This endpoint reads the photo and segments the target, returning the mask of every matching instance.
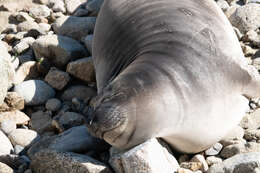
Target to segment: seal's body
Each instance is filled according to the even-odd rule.
[[[106,0],[101,9],[94,33],[93,56],[96,74],[98,93],[94,103],[94,111],[89,118],[89,130],[95,135],[104,139],[113,146],[119,149],[127,149],[154,137],[161,137],[178,150],[182,152],[193,153],[201,151],[215,143],[231,130],[234,126],[238,124],[248,107],[248,102],[244,95],[251,96],[259,93],[259,88],[256,92],[250,89],[259,85],[257,73],[247,65],[238,41],[230,24],[222,12],[213,0]]]

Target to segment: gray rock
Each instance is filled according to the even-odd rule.
[[[210,166],[214,164],[222,163],[222,159],[218,157],[214,156],[210,156],[206,158],[207,164]]]
[[[52,24],[52,26],[56,34],[63,35],[73,38],[80,41],[82,38],[86,37],[89,33],[93,33],[96,20],[96,17],[85,17],[67,16],[63,16],[59,18]]]
[[[60,116],[59,120],[57,121],[58,129],[59,127],[60,131],[63,131],[69,129],[69,128],[77,126],[82,125],[85,123],[85,119],[84,116],[78,113],[74,112],[65,112],[64,114]]]
[[[14,70],[11,64],[10,59],[11,59],[7,49],[2,41],[0,41],[0,76],[0,105],[2,104],[5,97],[7,93],[7,91],[13,80],[14,74]]]
[[[6,135],[0,130],[0,142],[1,140],[0,145],[0,155],[6,155],[11,153],[12,150],[13,152],[13,147],[10,141]]]
[[[20,125],[27,124],[30,119],[26,114],[20,111],[16,110],[15,111],[5,112],[0,112],[0,123],[4,121],[8,121],[9,120],[13,121],[18,125]]]
[[[94,14],[98,14],[99,11],[104,1],[105,0],[91,0],[87,1],[85,8],[90,11],[96,13]]]
[[[247,116],[244,116],[240,123],[240,126],[245,129],[251,130],[254,129],[258,129],[260,126],[260,109],[255,110],[253,113],[247,114],[245,115]]]
[[[226,160],[221,163],[211,166],[207,173],[255,173],[259,172],[260,168],[260,153],[258,152],[254,152],[252,153],[240,154],[232,157]]]
[[[73,39],[68,37],[57,35],[47,35],[41,37],[34,42],[32,47],[33,47],[34,52],[37,59],[41,59],[42,57],[46,58],[55,65],[59,67],[63,67],[64,66],[72,59],[80,58],[85,56],[86,55],[86,51],[85,49],[80,43]]]
[[[49,85],[58,90],[62,90],[68,83],[70,81],[70,77],[68,73],[57,69],[58,68],[51,68],[48,73],[45,77],[45,80]]]
[[[260,145],[259,143],[249,142],[245,144],[235,144],[224,147],[220,154],[221,156],[221,157],[225,158],[229,158],[237,154],[239,154],[251,152],[260,152]]]
[[[15,129],[15,130],[11,132],[8,136],[8,137],[13,145],[16,146],[14,145],[19,145],[25,147],[29,145],[34,141],[38,139],[36,138],[39,138],[38,134],[35,131],[27,129]]]
[[[79,8],[83,1],[81,0],[64,0],[67,11],[69,14],[73,14],[76,10],[78,8]]]
[[[93,35],[87,35],[89,36],[85,37],[84,42],[85,46],[90,53],[92,54],[92,45]]]
[[[205,154],[208,156],[213,156],[219,154],[221,150],[223,147],[223,145],[219,143],[214,144],[211,148],[210,148],[205,151]]]
[[[0,128],[5,134],[9,134],[14,130],[16,129],[16,123],[14,121],[10,120],[8,120],[1,122],[0,127]]]
[[[52,127],[52,120],[51,116],[48,112],[38,111],[36,112],[35,112],[31,114],[31,118],[30,123],[31,129],[35,130],[37,133],[42,134],[47,131],[51,131],[55,128]]]
[[[177,161],[167,150],[167,149],[160,145],[160,144],[156,139],[152,139],[131,149],[130,150],[123,153],[114,154],[112,150],[111,151],[110,164],[116,173],[127,172],[127,173],[142,172],[157,173],[162,171],[162,169],[164,173],[171,173],[176,171],[179,167],[179,165]]]
[[[34,54],[32,49],[30,48],[28,51],[23,54],[18,56],[20,64],[22,64],[28,61],[33,61],[34,59]]]
[[[51,11],[46,5],[39,5],[39,6],[29,9],[29,13],[33,18],[44,17],[48,17],[50,15]]]
[[[67,67],[66,71],[73,76],[84,81],[88,83],[94,83],[95,81],[95,71],[92,58],[90,57],[86,58],[84,58],[73,61],[68,64]]]
[[[260,138],[260,129],[255,129],[257,130],[246,130],[245,133],[244,138],[248,141],[255,141],[259,142]]]
[[[49,99],[46,103],[45,108],[46,106],[46,109],[51,111],[56,112],[60,109],[62,104],[60,100],[56,98],[51,98],[53,99]]]
[[[96,96],[96,90],[95,90],[92,88],[86,86],[80,85],[74,85],[76,86],[72,86],[65,90],[61,96],[61,99],[64,101],[70,101],[74,98],[79,98],[77,99],[83,100],[91,98],[95,96]]]
[[[202,167],[201,166],[201,171],[205,172],[205,171],[209,170],[207,169],[209,168],[207,163],[203,155],[199,154],[196,154],[196,155],[192,157],[191,162],[197,162],[201,163]]]
[[[56,173],[87,173],[112,173],[110,169],[104,164],[98,161],[93,159],[86,155],[82,155],[74,153],[68,152],[61,152],[48,150],[45,150],[38,152],[32,160],[31,167],[32,170],[39,173],[41,172]]]
[[[259,22],[260,14],[260,4],[253,3],[249,3],[236,9],[236,11],[231,15],[229,19],[233,26],[237,27],[240,31],[240,32],[244,34],[250,30],[255,30],[260,27],[260,20]]]
[[[27,153],[30,158],[32,158],[34,154],[38,152],[43,149],[47,149],[64,152],[85,152],[90,150],[94,150],[103,151],[107,149],[107,145],[102,140],[92,137],[88,132],[86,127],[84,126],[77,126],[65,131],[61,134],[50,137],[43,138],[32,145],[32,146],[28,151]]]
[[[3,173],[15,173],[15,172],[12,168],[5,164],[0,162],[0,172]]]
[[[25,101],[25,105],[38,105],[43,104],[49,99],[54,97],[55,95],[55,91],[47,84],[43,81],[39,80],[29,80],[19,84],[14,87],[14,91],[16,92],[23,97]]]
[[[33,21],[25,21],[23,22],[18,24],[17,27],[17,31],[22,32],[24,31],[27,32],[32,29],[38,29],[39,27],[37,23]]]
[[[89,11],[85,9],[80,8],[76,10],[73,14],[73,16],[81,17],[85,17],[89,15]]]

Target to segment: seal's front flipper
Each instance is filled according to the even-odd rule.
[[[255,68],[256,67],[254,67],[250,65],[248,65],[247,71],[250,77],[250,79],[249,83],[245,84],[244,88],[243,89],[242,93],[244,96],[249,98],[260,97],[260,76],[258,72]]]

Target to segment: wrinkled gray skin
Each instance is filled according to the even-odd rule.
[[[153,137],[161,137],[177,150],[182,152],[191,153],[199,152],[209,147],[219,140],[238,124],[248,107],[248,101],[245,97],[259,96],[260,90],[257,71],[247,65],[238,41],[229,22],[213,0],[105,0],[97,20],[94,36],[93,54],[98,90],[98,95],[93,102],[94,112],[89,116],[88,127],[92,134],[105,140],[113,146],[121,150],[128,149]]]

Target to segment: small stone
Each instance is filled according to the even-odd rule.
[[[214,156],[210,156],[206,158],[207,164],[210,166],[214,164],[217,164],[222,162],[222,159],[218,157]]]
[[[202,166],[200,170],[204,172],[208,170],[208,168],[209,168],[207,163],[203,155],[199,154],[197,154],[194,156],[193,157],[191,160],[191,162],[197,162],[201,163]]]
[[[35,131],[26,129],[17,129],[13,131],[8,135],[8,137],[14,146],[17,145],[21,145],[19,146],[25,147],[31,144],[31,143],[37,139],[38,135]]]
[[[19,22],[30,21],[34,21],[34,20],[31,16],[30,17],[28,13],[24,12],[18,12],[15,16],[16,20]]]
[[[39,27],[37,23],[32,21],[25,21],[23,22],[18,24],[17,26],[17,30],[20,32],[24,31],[27,32],[32,29],[38,29]]]
[[[60,12],[65,13],[66,11],[65,5],[63,1],[64,0],[50,0],[48,4],[49,7],[55,12]]]
[[[7,34],[13,33],[16,33],[17,32],[17,28],[15,24],[9,24],[6,28],[6,29],[1,32]]]
[[[15,111],[5,112],[0,112],[0,123],[4,121],[10,120],[14,121],[17,125],[27,124],[30,119],[26,114],[20,111],[16,110]]]
[[[218,155],[223,147],[223,145],[219,143],[214,144],[211,148],[210,148],[205,151],[205,153],[207,156],[211,156]]]
[[[39,28],[41,28],[41,30],[45,33],[49,31],[50,31],[51,27],[51,25],[47,23],[39,23],[38,26],[39,24]]]
[[[55,33],[61,35],[67,36],[75,39],[80,41],[82,38],[86,37],[89,33],[93,33],[95,24],[96,22],[96,17],[85,17],[67,16],[61,16],[63,17],[59,17],[52,25],[53,28]]]
[[[22,152],[23,152],[24,148],[23,146],[17,145],[14,147],[14,153],[18,155]]]
[[[24,63],[20,65],[20,66],[16,72],[14,82],[12,83],[16,84],[16,85],[21,83],[26,80],[33,79],[39,77],[40,74],[39,73],[37,69],[37,62],[35,61],[28,61]]]
[[[2,122],[1,121],[0,128],[5,134],[9,134],[14,130],[16,129],[16,123],[14,121],[10,120],[6,120]]]
[[[247,116],[244,116],[240,123],[240,126],[245,129],[251,130],[254,129],[258,129],[260,126],[260,109],[255,110],[253,113],[247,114],[245,115]]]
[[[18,93],[14,92],[8,92],[6,97],[5,98],[5,103],[8,105],[9,109],[8,111],[19,110],[25,109],[24,108],[24,101],[23,97],[21,97]]]
[[[52,131],[53,129],[52,124],[52,120],[51,116],[48,112],[38,111],[36,112],[35,112],[31,115],[31,119],[30,123],[31,129],[35,130],[37,133],[42,134],[47,131]]]
[[[239,29],[242,34],[243,32],[243,34],[249,31],[250,30],[255,30],[260,27],[260,20],[259,22],[260,14],[260,4],[253,3],[249,3],[236,9],[236,11],[229,17],[231,24]]]
[[[92,83],[95,82],[95,71],[92,58],[90,57],[86,58],[79,59],[75,61],[70,62],[67,66],[67,70],[66,71],[75,77],[80,79],[88,83]]]
[[[30,45],[25,42],[21,41],[13,47],[13,52],[17,54],[20,54],[26,51],[30,48]]]
[[[85,120],[84,116],[78,113],[72,112],[66,112],[62,115],[61,116],[58,121],[59,127],[63,131],[69,129],[69,128],[77,126],[82,125],[85,123]]]
[[[85,17],[89,15],[89,11],[88,10],[79,8],[80,9],[78,9],[74,12],[73,16],[81,17]]]
[[[222,10],[223,11],[225,12],[226,11],[230,8],[229,4],[224,0],[218,0],[217,3],[217,4]]]
[[[231,145],[224,147],[220,154],[221,156],[221,157],[225,158],[229,158],[237,154],[239,154],[251,152],[260,152],[260,145],[259,143],[249,142],[245,144],[237,144]]]
[[[70,77],[68,73],[62,71],[57,69],[58,68],[51,68],[48,73],[45,77],[45,80],[49,85],[58,90],[62,90],[68,83],[70,81]]]
[[[71,38],[63,36],[57,35],[47,35],[39,38],[34,42],[32,46],[36,57],[39,61],[42,57],[46,58],[52,63],[58,67],[63,68],[71,59],[75,59],[83,57],[86,55],[86,51],[84,47],[77,41]]]
[[[3,173],[15,173],[15,171],[7,165],[3,163],[0,162],[0,172]]]
[[[52,88],[47,84],[43,81],[39,80],[27,80],[29,81],[21,82],[23,83],[16,85],[13,90],[22,96],[23,96],[26,105],[38,105],[43,104],[49,99],[54,97],[55,96],[55,92],[53,88]]]
[[[74,85],[76,86],[72,86],[67,89],[62,93],[61,98],[64,101],[72,101],[73,98],[78,98],[76,99],[83,100],[88,99],[93,97],[96,96],[96,90],[90,87],[89,87],[82,85]]]
[[[46,35],[46,32],[41,28],[40,27],[38,24],[39,27],[37,28],[30,29],[26,34],[25,37],[32,37],[36,39],[41,36]]]
[[[251,43],[255,46],[260,48],[260,33],[259,35],[256,31],[252,30],[250,30],[245,34],[244,39],[245,41],[249,41]],[[260,10],[260,7],[259,8]]]
[[[196,171],[202,169],[202,163],[198,162],[182,162],[180,165],[181,168],[189,169],[193,171]]]
[[[243,51],[243,52],[246,57],[249,57],[255,54],[256,52],[256,50],[247,45],[243,45],[241,46]],[[257,63],[255,64],[259,66],[260,64],[258,61]],[[260,69],[260,67],[256,67],[259,69]],[[256,66],[254,64],[252,65]],[[254,61],[252,62],[254,63]]]
[[[260,168],[260,153],[258,152],[251,152],[253,153],[249,153],[241,154],[237,155],[225,160],[221,163],[212,165],[208,171],[207,173],[255,173],[259,172]]]
[[[244,138],[248,141],[259,141],[260,139],[260,129],[255,129],[257,130],[246,130],[245,133]]]
[[[73,14],[78,7],[79,9],[79,7],[82,3],[82,1],[80,0],[64,0],[67,11],[69,14]]]
[[[182,168],[178,168],[177,173],[194,173],[194,172],[188,169]]]
[[[34,8],[31,8],[29,11],[29,16],[30,14],[33,18],[42,17],[48,17],[50,15],[51,11],[46,5],[41,5]]]
[[[28,61],[33,61],[34,59],[33,49],[32,51],[31,47],[28,51],[23,54],[18,56],[20,63],[21,64],[22,64]]]
[[[60,173],[79,173],[83,172],[90,173],[112,173],[110,169],[104,164],[98,161],[93,159],[86,155],[84,155],[68,152],[61,152],[49,150],[42,150],[35,154],[30,165],[32,170],[35,172],[39,172]]]
[[[53,99],[49,99],[46,103],[45,108],[46,106],[46,109],[51,111],[56,112],[60,109],[62,104],[60,100],[55,98],[51,98]]]
[[[1,140],[0,145],[0,155],[7,155],[11,153],[12,150],[13,152],[13,147],[10,141],[6,135],[0,130],[0,142]]]

